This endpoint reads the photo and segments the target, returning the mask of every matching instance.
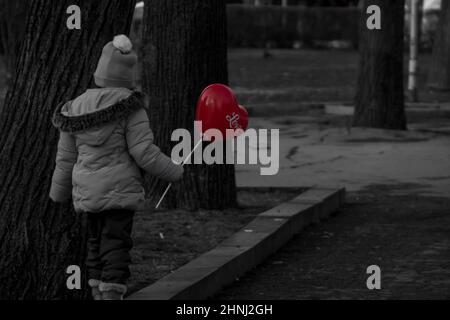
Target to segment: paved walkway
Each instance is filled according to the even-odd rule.
[[[348,191],[358,191],[372,184],[394,185],[407,183],[415,186],[422,194],[450,197],[450,135],[433,133],[431,126],[446,132],[440,123],[412,123],[409,128],[420,128],[421,131],[398,132],[374,129],[346,128],[345,118],[320,116],[287,116],[270,119],[253,118],[251,124],[252,128],[280,128],[280,173],[275,176],[260,176],[258,166],[237,166],[237,182],[239,186],[303,186],[322,185],[345,186]]]
[[[409,196],[390,196],[399,190],[408,191],[408,185],[392,188],[382,186],[351,194],[343,211],[337,216],[319,225],[308,229],[299,235],[261,266],[239,281],[218,295],[215,299],[396,299],[450,299],[450,200],[420,196],[414,193]],[[369,265],[378,265],[381,269],[381,291],[368,291],[366,284],[367,277],[366,270]]]
[[[242,186],[284,186],[331,185],[344,186],[350,191],[347,204],[339,215],[302,233],[261,266],[216,297],[220,299],[442,299],[450,299],[450,135],[431,133],[438,127],[445,133],[445,125],[437,123],[413,122],[409,128],[421,130],[402,133],[368,129],[346,129],[344,118],[334,119],[324,117],[318,121],[318,117],[290,116],[275,118],[270,120],[254,119],[253,127],[281,128],[281,169],[279,175],[272,177],[260,177],[258,168],[249,166],[238,168],[238,184]],[[366,286],[366,268],[371,265],[380,265],[382,272],[382,291],[369,291]],[[335,124],[341,120],[341,127]]]

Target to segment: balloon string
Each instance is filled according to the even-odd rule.
[[[165,191],[157,204],[155,208],[156,209],[158,209],[164,199],[166,195],[170,189],[172,185],[172,183],[170,183],[167,187]]]
[[[202,143],[202,139],[203,141],[202,137],[195,146],[191,152],[182,163],[181,166],[184,166],[189,160],[195,151]],[[158,209],[170,189],[172,185],[172,183],[170,183],[165,190],[163,194],[157,204],[155,208],[156,209]]]
[[[202,143],[203,139],[202,137],[195,146],[191,152],[186,158],[181,165],[183,166],[188,162],[195,151]]]

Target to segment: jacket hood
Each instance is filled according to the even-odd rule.
[[[55,111],[52,122],[55,127],[62,131],[74,134],[86,143],[93,145],[101,145],[111,135],[115,127],[116,122],[127,118],[134,112],[145,107],[144,98],[144,94],[139,92],[133,91],[123,88],[102,88],[98,89],[89,89],[83,94],[72,101],[60,104]]]

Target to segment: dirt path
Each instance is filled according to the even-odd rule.
[[[412,185],[403,185],[391,186],[373,185],[363,190],[349,195],[347,204],[341,213],[320,225],[309,228],[262,265],[247,276],[218,295],[216,299],[450,299],[450,198],[426,197],[414,192],[418,186]],[[369,291],[366,286],[366,268],[371,265],[379,265],[382,271],[382,291]],[[397,195],[409,192],[408,196]]]

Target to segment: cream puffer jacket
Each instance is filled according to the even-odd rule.
[[[61,131],[56,160],[56,167],[53,175],[50,196],[56,202],[66,201],[72,196],[76,212],[97,212],[114,209],[139,210],[143,205],[145,197],[140,167],[150,174],[170,182],[180,180],[183,174],[183,168],[175,164],[152,143],[154,139],[144,107],[143,94],[123,88],[90,89],[74,100],[61,105],[54,114],[53,124]]]

